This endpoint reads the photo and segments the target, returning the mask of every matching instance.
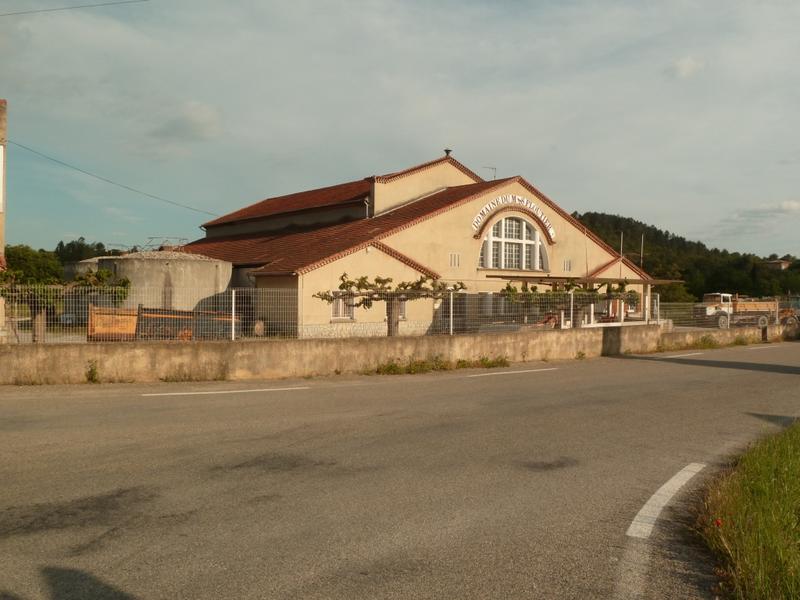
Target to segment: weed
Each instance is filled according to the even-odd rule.
[[[498,356],[493,358],[485,357],[485,356],[479,358],[475,366],[483,368],[489,368],[508,367],[510,364],[509,360],[504,356]]]
[[[92,360],[87,363],[87,369],[85,374],[87,383],[96,384],[100,382],[99,374],[98,370],[97,361]]]
[[[363,372],[366,374],[396,375],[403,374],[417,374],[435,371],[447,371],[455,369],[474,368],[488,368],[505,367],[511,363],[504,357],[497,357],[493,358],[483,357],[476,360],[459,359],[454,363],[446,360],[439,356],[426,359],[410,359],[405,363],[394,360],[378,365],[376,369]]]
[[[747,343],[749,343],[746,337],[742,335],[737,335],[734,340],[733,339],[732,345],[737,346],[744,346],[749,344]]]
[[[578,351],[575,356],[575,359],[578,360],[582,360],[586,358],[586,354],[582,351]]]
[[[712,335],[706,334],[696,341],[692,346],[698,349],[716,349],[720,347],[720,344]]]
[[[800,480],[796,475],[800,469],[800,424],[796,424],[779,434],[762,440],[751,447],[732,468],[720,476],[709,485],[698,522],[699,529],[710,548],[715,552],[723,565],[721,591],[732,597],[753,599],[800,598],[800,549],[797,542],[798,518],[800,511]]]
[[[394,360],[390,360],[389,362],[381,364],[376,368],[375,373],[383,375],[398,375],[404,373],[404,368],[401,364]]]

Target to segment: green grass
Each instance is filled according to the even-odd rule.
[[[721,591],[726,597],[753,600],[800,598],[800,424],[795,424],[783,433],[764,439],[750,448],[731,469],[713,482],[707,492],[699,522],[700,533],[720,560]]]
[[[721,347],[721,344],[711,335],[708,334],[704,335],[692,345],[693,348],[702,349],[716,349]]]
[[[411,359],[404,363],[393,359],[379,365],[373,370],[364,371],[364,374],[394,375],[427,373],[434,371],[447,371],[455,369],[472,368],[489,368],[506,367],[511,364],[506,357],[481,357],[475,360],[460,359],[453,363],[437,356],[429,359]]]

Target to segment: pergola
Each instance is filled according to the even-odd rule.
[[[556,277],[529,275],[504,274],[500,275],[487,275],[487,278],[505,280],[510,282],[538,283],[558,286],[568,284],[579,285],[610,284],[643,285],[643,314],[645,323],[649,323],[649,317],[651,310],[651,304],[652,286],[676,283],[682,283],[684,280],[668,279],[635,279],[620,277],[570,277],[560,276]]]

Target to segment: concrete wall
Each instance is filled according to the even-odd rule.
[[[324,375],[371,370],[391,360],[423,359],[438,356],[449,361],[505,356],[512,362],[567,359],[636,353],[654,352],[659,347],[683,347],[696,343],[704,336],[710,336],[723,345],[733,343],[737,335],[755,343],[761,340],[762,330],[755,328],[683,332],[663,334],[657,325],[637,326],[447,336],[227,342],[184,342],[12,345],[0,345],[0,384],[34,384],[85,383],[90,365],[95,365],[97,375],[102,382],[120,382],[234,380],[262,379]],[[766,333],[771,340],[780,337],[783,329],[772,325]]]
[[[656,348],[660,333],[658,326],[523,332],[501,334],[320,340],[292,340],[233,342],[178,342],[41,345],[8,345],[0,347],[0,384],[82,383],[87,381],[87,370],[94,364],[100,381],[111,382],[182,381],[224,379],[238,380],[308,376],[361,371],[371,369],[392,359],[401,360],[439,356],[449,361],[504,356],[513,361],[568,359],[631,352],[646,352]]]
[[[701,339],[709,336],[721,345],[733,344],[739,337],[749,343],[757,343],[762,342],[764,333],[761,328],[755,327],[740,327],[742,328],[675,331],[663,333],[661,337],[661,345],[664,349],[688,347],[700,343]],[[766,328],[766,341],[772,341],[783,338],[784,327],[780,325],[771,325]]]

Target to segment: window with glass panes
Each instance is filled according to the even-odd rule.
[[[497,221],[490,230],[482,245],[479,260],[479,265],[484,268],[513,269],[538,271],[547,270],[547,260],[545,247],[536,228],[524,219],[517,217],[507,217]]]

